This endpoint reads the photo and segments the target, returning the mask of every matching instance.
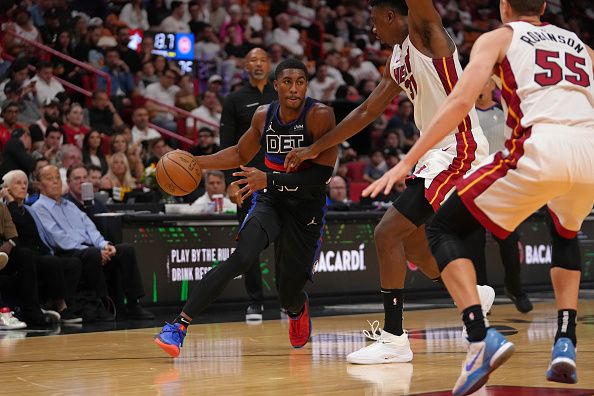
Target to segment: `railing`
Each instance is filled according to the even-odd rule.
[[[57,76],[53,76],[52,78],[61,83],[65,87],[72,90],[82,94],[88,97],[92,96],[92,92],[73,84],[72,83]],[[15,57],[9,54],[3,53],[2,56],[5,60],[14,61]],[[33,65],[28,64],[28,69],[34,72],[37,70]]]
[[[181,142],[186,143],[190,145],[195,145],[196,143],[195,141],[163,128],[149,122],[148,126],[154,129],[161,134],[176,139]]]
[[[57,51],[52,48],[40,43],[28,39],[9,29],[5,29],[4,32],[15,37],[24,42],[42,51],[44,51],[52,55],[65,60],[81,68],[99,76],[104,78],[106,82],[106,91],[111,93],[111,78],[108,74],[103,71],[69,56]]]
[[[61,53],[43,44],[28,39],[9,29],[2,31],[13,36],[25,43],[54,56],[58,57],[102,78],[106,80],[106,92],[111,92],[111,78],[109,74],[86,63],[80,61],[67,55]],[[211,126],[214,130],[219,130],[219,125],[196,116],[187,111],[177,107],[168,105],[153,99],[147,98],[143,98],[147,101],[150,101],[158,105],[167,109],[173,113],[179,116],[193,119],[194,123],[193,128],[195,133],[196,125],[199,122]],[[88,97],[92,96],[92,92],[77,86],[61,78],[54,76],[55,79],[60,82],[63,86],[80,93]],[[163,134],[189,144],[194,144],[196,142],[166,129],[153,125],[152,127]],[[4,53],[3,56],[10,60],[10,55]],[[35,70],[30,64],[30,69]]]

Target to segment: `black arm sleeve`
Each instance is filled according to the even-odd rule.
[[[236,110],[231,96],[228,96],[224,101],[222,110],[219,133],[220,135],[220,150],[236,145],[240,136],[236,136],[237,132],[237,123],[235,118]],[[236,170],[234,169],[224,171],[227,185],[235,179],[231,174]],[[241,131],[242,133],[246,131]]]
[[[276,186],[305,186],[324,185],[331,178],[333,171],[333,167],[313,163],[311,167],[303,171],[292,173],[267,173],[267,183],[269,188]]]

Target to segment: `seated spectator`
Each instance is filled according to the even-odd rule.
[[[98,130],[107,135],[110,136],[114,133],[116,128],[124,124],[114,105],[105,91],[98,90],[93,92],[92,97],[92,106],[87,111],[90,128]]]
[[[349,206],[351,203],[348,197],[348,191],[347,184],[344,178],[338,175],[332,177],[328,185],[329,209],[330,210],[340,211],[349,210]]]
[[[253,47],[248,43],[244,41],[241,34],[236,32],[240,31],[240,29],[238,26],[234,25],[230,25],[225,28],[226,34],[226,43],[224,47],[224,51],[227,56],[232,59],[239,60],[244,58],[247,54]]]
[[[401,129],[386,129],[385,134],[384,132],[383,147],[386,149],[391,149],[399,151],[401,150],[401,137],[403,133]]]
[[[38,104],[42,104],[49,100],[53,100],[58,93],[64,91],[62,84],[55,79],[53,73],[53,65],[48,62],[40,62],[37,68],[37,73],[31,80],[31,82],[35,82],[36,96]]]
[[[199,137],[198,144],[189,150],[193,155],[205,155],[212,154],[219,151],[219,146],[215,142],[214,137],[214,133],[211,128],[204,127],[199,130]]]
[[[141,70],[137,74],[137,87],[140,95],[144,96],[146,93],[146,87],[151,84],[159,81],[159,77],[156,73],[156,69],[154,64],[152,60],[149,60],[142,63]]]
[[[206,24],[201,29],[196,36],[196,44],[194,44],[194,58],[206,61],[216,61],[223,57],[221,51],[221,45],[218,34],[217,35],[212,26]]]
[[[134,177],[138,178],[142,177],[144,170],[141,157],[143,148],[142,143],[138,142],[130,145],[127,135],[119,133],[112,136],[110,143],[110,156],[116,153],[123,153],[126,157],[128,161],[130,171]],[[107,161],[110,162],[110,158],[108,157]]]
[[[41,37],[39,32],[32,22],[31,15],[25,6],[18,6],[12,13],[13,22],[7,23],[7,25],[4,29],[13,31],[20,36],[31,41],[41,42]],[[34,55],[33,46],[28,45],[20,39],[12,35],[7,35],[5,46],[8,52],[13,55],[17,55],[21,53],[26,53],[29,55]]]
[[[167,32],[184,32],[189,33],[190,31],[189,25],[183,20],[186,10],[186,4],[181,1],[171,1],[171,11],[170,15],[163,20],[159,26],[159,30]]]
[[[27,130],[26,126],[22,124],[17,121],[20,113],[20,107],[17,102],[7,101],[2,106],[2,110],[0,116],[2,116],[3,120],[0,124],[0,149],[4,149],[7,143],[11,138],[13,131],[18,129]]]
[[[34,99],[34,92],[35,84],[28,81],[29,73],[28,68],[29,64],[28,58],[24,57],[16,59],[11,65],[9,69],[9,74],[7,79],[0,83],[0,105],[7,99],[4,93],[5,86],[10,82],[16,83],[22,91],[21,94],[27,96],[31,95],[30,99]]]
[[[152,0],[147,6],[147,11],[148,21],[150,26],[159,26],[164,19],[169,15],[169,12],[165,0]]]
[[[57,312],[48,310],[44,311],[40,308],[37,266],[34,260],[28,256],[26,249],[20,249],[21,245],[18,239],[18,234],[6,204],[0,203],[0,254],[5,265],[0,272],[0,283],[2,287],[3,294],[10,294],[15,296],[21,309],[21,318],[26,324],[37,326],[50,326],[61,319]]]
[[[301,37],[299,31],[291,26],[291,18],[285,13],[281,13],[276,18],[278,26],[273,32],[273,37],[274,43],[279,44],[289,54],[293,56],[302,56],[304,52],[303,48],[305,47],[304,43],[301,41]]]
[[[82,85],[82,77],[79,68],[72,63],[66,62],[60,57],[54,55],[51,57],[51,61],[54,67],[54,76],[64,79],[77,85]],[[62,54],[67,56],[74,57],[74,51],[72,33],[67,27],[62,27],[58,30],[56,41],[53,46],[53,49]]]
[[[118,151],[118,153],[112,154],[109,160],[109,169],[106,175],[102,178],[100,186],[101,189],[112,189],[116,187],[122,188],[126,190],[131,190],[137,187],[136,180],[131,176],[130,167],[126,154]]]
[[[392,168],[397,165],[400,161],[400,150],[398,149],[386,147],[383,152],[384,156],[384,158],[388,170]]]
[[[215,93],[220,104],[222,107],[223,101],[224,103],[224,98],[222,94],[222,90],[224,82],[223,78],[219,75],[215,74],[208,78],[207,92],[208,91],[213,92]]]
[[[28,95],[23,94],[23,91],[19,84],[13,81],[9,81],[4,88],[4,92],[7,102],[13,102],[19,105],[20,111],[17,120],[17,122],[27,125],[33,123],[41,118],[41,113],[35,100],[31,100]]]
[[[78,147],[82,147],[84,136],[89,132],[90,128],[83,123],[84,119],[84,111],[81,105],[77,103],[73,103],[66,114],[64,126],[63,127],[66,143],[77,145]]]
[[[88,62],[96,66],[103,57],[101,49],[98,45],[98,43],[101,37],[102,27],[99,25],[89,25],[86,29],[85,35],[82,41],[79,42],[74,51],[74,57],[78,60],[84,62]]]
[[[98,193],[100,189],[100,185],[102,176],[103,176],[102,172],[100,168],[94,165],[90,165],[86,166],[88,173],[88,181],[92,183],[93,185],[93,189],[94,193]]]
[[[414,110],[412,102],[408,98],[404,97],[399,101],[398,108],[398,113],[391,118],[388,123],[387,129],[401,129],[403,132],[401,143],[404,153],[407,153],[419,137],[419,132],[414,122]]]
[[[211,91],[205,91],[202,97],[202,105],[192,111],[191,114],[200,119],[196,121],[195,129],[199,130],[205,127],[214,130],[220,123],[222,107],[215,93]],[[193,131],[194,123],[195,119],[187,118],[186,122],[187,126],[188,132]],[[215,135],[215,141],[218,145],[219,142],[218,129]]]
[[[162,136],[154,129],[148,127],[149,119],[149,114],[146,108],[142,107],[134,109],[132,116],[133,127],[131,131],[132,135],[132,143],[134,144],[160,138]]]
[[[101,170],[102,174],[107,173],[108,169],[107,161],[101,149],[102,141],[101,135],[98,131],[94,130],[86,134],[83,141],[82,156],[84,165],[93,165],[98,166]]]
[[[209,21],[208,21],[213,28],[215,32],[219,32],[223,24],[229,17],[228,13],[223,5],[223,0],[210,0],[210,6],[208,9]]]
[[[349,73],[353,76],[356,85],[363,80],[370,80],[376,83],[380,81],[381,75],[378,70],[374,64],[368,61],[364,60],[364,56],[363,51],[359,48],[352,48],[349,54],[350,58],[350,64]]]
[[[141,68],[141,58],[138,52],[128,47],[131,40],[129,32],[130,26],[122,25],[117,28],[116,33],[117,49],[119,52],[119,57],[127,66],[132,74],[139,72]]]
[[[90,216],[100,213],[106,213],[110,211],[104,203],[97,199],[93,200],[92,204],[85,208],[85,203],[82,196],[82,183],[91,182],[89,179],[89,173],[85,165],[75,165],[68,169],[67,176],[69,191],[64,197],[72,202],[83,212]]]
[[[144,0],[133,0],[128,3],[124,5],[120,12],[119,17],[120,21],[124,22],[128,28],[133,29],[149,30],[148,16],[147,12],[144,8]]]
[[[109,285],[109,293],[115,304],[118,318],[147,319],[155,318],[152,314],[140,306],[138,299],[145,295],[134,248],[127,244],[114,245],[104,239],[88,216],[77,208],[71,201],[62,198],[61,179],[57,168],[51,165],[41,169],[39,177],[41,192],[40,198],[33,206],[46,232],[48,244],[61,256],[78,257],[83,264],[83,277],[93,288],[95,296],[105,296]],[[107,310],[100,304],[95,306],[95,310],[83,312],[83,320],[114,320]]]
[[[336,91],[339,85],[338,81],[335,78],[328,75],[328,67],[324,61],[318,61],[316,68],[316,73],[314,78],[309,81],[308,88],[309,96],[317,100],[328,102],[335,100]]]
[[[44,281],[41,295],[47,297],[49,301],[46,307],[59,313],[61,321],[65,323],[82,323],[82,318],[76,314],[74,305],[75,301],[75,294],[81,274],[81,262],[75,258],[60,258],[53,255],[45,240],[45,235],[40,233],[38,225],[39,221],[32,209],[24,204],[28,189],[28,179],[26,174],[18,169],[4,174],[2,187],[0,194],[7,204],[12,220],[16,227],[18,234],[17,244],[12,251],[10,259],[20,266],[23,259],[33,261],[39,279]],[[34,309],[34,314],[39,320],[38,309]],[[38,292],[36,291],[33,296],[34,300]]]
[[[188,4],[188,11],[190,16],[190,20],[188,24],[192,32],[196,36],[200,33],[201,29],[208,23],[208,16],[209,18],[206,2],[199,2],[196,0],[191,0]]]
[[[172,131],[177,131],[177,125],[174,119],[174,113],[168,108],[160,105],[159,102],[169,106],[175,106],[176,96],[180,88],[175,84],[179,76],[178,72],[173,69],[166,69],[158,82],[151,84],[146,87],[145,98],[154,100],[155,102],[148,100],[146,106],[150,113],[154,114],[151,119],[153,123],[165,129]]]
[[[62,193],[64,194],[68,191],[67,188],[66,177],[67,169],[74,165],[81,164],[83,163],[82,153],[80,149],[76,146],[70,144],[62,145],[58,156],[60,177],[63,181],[61,185],[64,189]]]
[[[219,171],[207,171],[205,177],[205,185],[206,193],[191,204],[180,204],[175,210],[176,213],[192,214],[209,213],[213,213],[215,210],[215,203],[213,199],[213,195],[225,195],[226,188],[224,172]],[[222,212],[228,213],[229,212],[235,213],[237,210],[237,206],[230,201],[228,197],[224,196]]]
[[[130,99],[135,91],[135,85],[131,71],[127,64],[120,58],[120,53],[118,49],[114,47],[105,50],[105,65],[101,70],[108,74],[111,78],[111,92],[108,93],[112,102],[114,103],[115,107],[121,109],[131,105],[131,101]],[[106,80],[101,77],[98,80],[98,89],[102,90],[106,90]]]
[[[33,159],[43,158],[47,159],[52,164],[56,165],[58,161],[57,159],[57,155],[62,145],[63,138],[63,134],[62,129],[56,126],[50,125],[46,130],[43,145],[32,153]]]
[[[387,166],[385,161],[383,155],[382,151],[378,149],[373,149],[370,155],[370,164],[366,168],[363,176],[363,180],[371,183],[380,178],[387,170]]]
[[[45,166],[50,164],[46,158],[42,157],[34,160],[33,170],[30,174],[30,178],[28,196],[26,199],[26,204],[30,206],[39,198],[39,187],[38,178],[39,170]]]
[[[30,153],[31,149],[31,137],[28,131],[23,129],[14,129],[11,135],[11,139],[6,144],[3,151],[3,159],[0,165],[0,176],[4,176],[8,171],[20,169],[27,174],[31,171],[34,160]]]
[[[164,138],[160,138],[153,140],[149,146],[149,150],[148,155],[145,161],[145,166],[149,166],[152,164],[156,164],[164,154],[173,150],[167,143]]]
[[[198,107],[195,94],[194,92],[195,88],[192,79],[191,75],[186,73],[180,77],[178,85],[180,89],[176,95],[175,106],[184,110],[190,111]]]
[[[59,126],[61,123],[60,104],[57,99],[49,99],[44,102],[42,108],[42,116],[35,123],[30,125],[29,128],[34,146],[37,142],[41,143],[44,139],[46,130],[49,125]]]

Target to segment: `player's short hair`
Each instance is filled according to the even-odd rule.
[[[278,79],[282,72],[287,69],[298,69],[303,71],[305,75],[306,79],[308,79],[308,72],[307,68],[304,63],[296,59],[292,58],[288,58],[280,63],[275,70],[275,79]]]
[[[408,6],[405,0],[369,0],[369,7],[385,7],[390,8],[394,10],[399,14],[404,16],[408,15]]]
[[[540,15],[541,10],[546,0],[508,0],[511,6],[515,13],[523,15]]]

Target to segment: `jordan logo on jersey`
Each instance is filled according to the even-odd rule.
[[[269,132],[276,133],[274,129],[272,127],[272,122],[270,122],[268,127],[266,131],[267,134]]]
[[[280,154],[284,154],[290,152],[294,148],[301,147],[301,143],[305,140],[303,135],[266,135],[266,149],[268,153]]]
[[[415,100],[414,99],[417,93],[417,84],[412,73],[410,62],[410,51],[407,47],[406,55],[404,59],[404,65],[401,60],[398,65],[394,70],[394,75],[397,83],[402,86],[403,85],[408,92],[411,100]]]

